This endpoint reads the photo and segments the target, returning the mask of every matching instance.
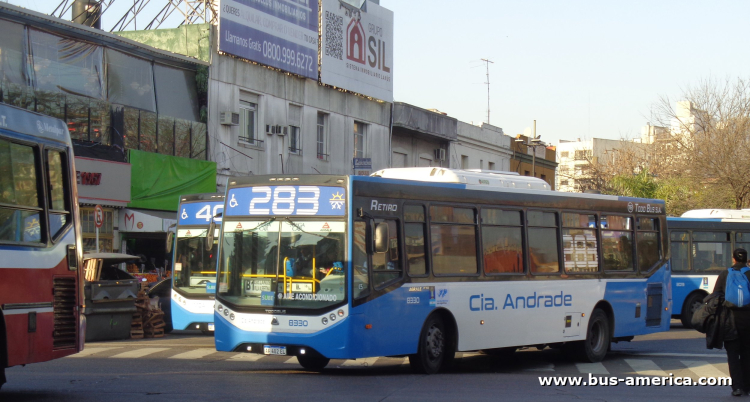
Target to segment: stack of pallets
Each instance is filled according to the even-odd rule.
[[[131,338],[135,339],[146,338],[159,338],[164,336],[164,329],[165,325],[164,318],[164,313],[158,306],[158,297],[150,299],[145,290],[141,290],[138,294],[135,304],[137,311],[133,316],[131,328]]]

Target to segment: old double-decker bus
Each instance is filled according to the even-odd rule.
[[[82,278],[78,269],[82,257],[74,162],[72,145],[66,125],[59,120],[0,103],[0,256],[0,385],[5,382],[4,368],[51,360],[82,351],[86,320],[81,313],[82,304]]]
[[[600,195],[553,192],[542,180],[506,173],[426,168],[380,170],[371,176],[279,175],[233,178],[228,182],[220,241],[215,317],[217,350],[293,356],[307,369],[323,369],[331,359],[351,359],[381,356],[407,356],[415,371],[433,373],[449,364],[457,351],[511,351],[523,346],[560,346],[583,361],[602,361],[612,341],[630,341],[634,336],[668,330],[670,321],[669,252],[663,201]],[[566,257],[567,239],[584,241],[582,262]]]
[[[221,224],[221,214],[224,204],[224,195],[215,193],[182,195],[179,204],[175,247],[173,255],[173,273],[171,299],[171,313],[172,327],[179,330],[194,329],[206,333],[214,331],[213,317],[214,297],[216,290],[216,259],[217,245],[212,242],[209,247],[205,247],[208,229],[211,221]]]

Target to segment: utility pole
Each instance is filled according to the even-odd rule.
[[[489,63],[493,63],[494,64],[495,63],[487,59],[481,59],[486,65],[486,72],[487,80],[485,83],[487,86],[487,124],[490,124],[490,88],[489,71],[488,66],[489,68]]]

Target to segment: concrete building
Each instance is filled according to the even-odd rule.
[[[510,147],[512,138],[504,134],[502,128],[483,123],[479,126],[459,121],[457,127],[457,141],[451,145],[450,154],[450,167],[458,169],[475,169],[505,171],[511,171],[512,151]]]
[[[558,166],[556,147],[547,144],[531,142],[529,137],[519,134],[515,138],[511,139],[510,145],[512,153],[512,157],[509,171],[516,172],[521,175],[538,177],[547,182],[553,190],[557,189],[556,174],[556,170]]]
[[[428,110],[400,102],[395,102],[393,108],[393,127],[391,147],[392,154],[390,167],[398,168],[405,167],[447,167],[451,166],[448,158],[450,154],[451,144],[458,139],[457,128],[459,122],[455,119],[435,110]]]
[[[558,162],[557,173],[557,184],[556,188],[558,191],[577,192],[581,191],[582,186],[585,187],[585,181],[590,178],[589,173],[591,164],[596,163],[600,160],[612,154],[612,150],[623,148],[627,143],[623,141],[595,138],[588,140],[581,140],[580,138],[574,141],[560,140],[557,147]]]

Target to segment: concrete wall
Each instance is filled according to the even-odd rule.
[[[512,138],[505,135],[501,128],[485,124],[478,126],[458,121],[457,129],[458,137],[456,142],[451,144],[450,155],[450,167],[458,169],[463,168],[462,161],[469,161],[465,168],[490,170],[489,163],[494,163],[494,170],[509,171],[512,154],[510,147]]]
[[[366,124],[365,157],[372,158],[372,172],[389,166],[390,121],[391,105],[346,93],[320,85],[315,81],[295,76],[225,55],[219,55],[214,46],[209,81],[209,117],[208,121],[211,159],[217,162],[219,191],[223,190],[226,178],[232,176],[288,173],[301,174],[351,174],[354,151],[354,121]],[[257,125],[260,139],[264,141],[259,147],[239,142],[240,126],[219,125],[220,112],[239,112],[241,92],[258,97]],[[289,126],[288,112],[290,104],[301,107],[301,156],[289,152],[289,135],[266,134],[265,125]],[[330,156],[327,161],[317,158],[317,112],[327,113],[327,152]]]

